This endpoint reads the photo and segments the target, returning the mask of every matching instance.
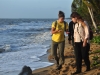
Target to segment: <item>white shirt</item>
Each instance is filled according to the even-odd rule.
[[[74,42],[80,42],[82,41],[80,40],[85,41],[83,40],[89,38],[89,31],[88,26],[85,22],[86,26],[84,27],[82,27],[81,23],[77,23],[75,24],[74,33]],[[88,40],[87,42],[89,42]]]

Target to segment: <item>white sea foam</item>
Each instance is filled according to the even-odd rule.
[[[36,25],[38,24],[38,26],[35,26],[31,23],[22,23],[18,25],[7,25],[1,26],[1,33],[2,31],[0,38],[1,39],[3,39],[0,42],[1,46],[0,47],[4,49],[7,52],[5,53],[1,53],[0,56],[0,64],[3,64],[1,65],[0,66],[0,75],[18,75],[18,74],[21,70],[24,65],[30,66],[32,69],[33,70],[39,68],[45,67],[50,65],[53,63],[45,62],[41,62],[41,61],[40,57],[44,55],[44,53],[45,55],[47,50],[50,45],[50,43],[45,41],[51,40],[51,36],[50,31],[43,32],[39,32],[35,35],[36,34],[32,33],[32,29],[39,29],[44,28],[42,29],[48,28],[50,27],[41,26],[42,24],[42,22],[38,23],[35,23]],[[27,30],[31,30],[29,32],[32,34],[28,34]]]
[[[6,49],[4,50],[7,52],[0,53],[0,75],[18,75],[18,74],[21,70],[24,65],[30,66],[32,69],[32,70],[48,66],[53,64],[54,63],[44,62],[46,61],[42,62],[40,58],[40,57],[47,53],[47,49],[50,47],[51,35],[50,30],[48,30],[51,26],[51,22],[47,21],[39,21],[35,22],[37,21],[27,22],[23,22],[23,21],[22,19],[21,23],[17,23],[16,25],[16,23],[12,25],[0,25],[0,48]],[[9,22],[11,21],[11,24],[13,20],[8,20],[8,21],[5,22]],[[15,22],[18,20],[14,20]],[[46,29],[47,28],[47,31]]]
[[[52,63],[45,62],[41,62],[39,57],[47,53],[45,52],[47,51],[46,48],[41,46],[41,49],[40,47],[38,48],[34,48],[33,46],[33,49],[22,50],[20,51],[12,52],[4,53],[0,54],[0,61],[1,59],[0,64],[3,64],[1,65],[0,66],[1,70],[0,68],[0,75],[2,74],[3,75],[7,73],[7,75],[14,72],[16,72],[18,73],[13,75],[18,75],[18,74],[23,66],[26,65],[30,66],[32,69],[33,70],[39,68],[45,67],[51,65]]]

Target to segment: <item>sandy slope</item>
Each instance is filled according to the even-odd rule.
[[[55,70],[55,64],[51,66],[39,69],[38,69],[34,71],[33,70],[33,75],[72,75],[73,71],[74,73],[76,69],[75,66],[75,60],[74,56],[73,47],[72,46],[68,44],[67,37],[66,38],[66,43],[64,55],[65,57],[65,62],[62,69],[60,70]],[[99,65],[97,66],[95,66],[91,67],[91,70],[87,72],[83,72],[86,70],[85,65],[83,60],[82,69],[82,73],[78,74],[79,75],[100,75],[100,69]],[[97,51],[95,50],[100,50],[100,45],[95,44],[91,44],[91,47],[90,52]],[[94,58],[92,57],[96,55],[100,56],[100,53],[92,53],[94,54],[90,54],[90,58],[91,64],[95,61],[91,60]],[[48,60],[52,61],[51,58],[52,60],[52,56],[49,55],[48,58]],[[97,59],[100,61],[100,58]]]

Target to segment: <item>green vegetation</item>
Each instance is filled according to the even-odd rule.
[[[72,7],[72,12],[76,11],[77,12],[87,21],[88,21],[89,25],[93,28],[95,28],[95,30],[96,30],[100,29],[100,28],[97,27],[100,26],[100,0],[73,0]]]
[[[100,50],[96,50],[92,52],[90,52],[90,54],[94,54],[94,56],[92,56],[91,67],[94,68],[95,68],[100,66]]]
[[[91,63],[91,67],[94,67],[98,65],[99,63],[96,61],[94,61],[92,65]]]
[[[98,60],[99,57],[97,55],[93,57],[92,60]]]
[[[89,54],[93,54],[100,53],[100,50],[96,50],[94,51],[89,53]]]
[[[94,38],[90,41],[94,43],[100,44],[100,36],[94,36]]]
[[[72,5],[72,12],[78,12],[83,18],[83,19],[87,21],[93,32],[94,30],[94,32],[97,31],[97,32],[100,31],[100,0],[73,0]],[[95,67],[100,66],[100,59],[99,54],[100,56],[100,50],[96,50],[92,52],[91,50],[90,53],[91,54],[93,54],[94,55],[91,62],[92,62],[91,65],[91,67]],[[95,35],[91,41],[93,43],[100,44],[100,35]]]
[[[100,62],[99,57],[100,56],[97,55],[93,56],[92,60],[94,61],[92,62],[91,67],[93,67],[100,66]]]

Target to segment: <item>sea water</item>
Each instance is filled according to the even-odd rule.
[[[0,54],[0,75],[18,75],[20,72],[23,66],[26,65],[30,67],[31,67],[32,70],[39,69],[37,68],[42,68],[53,64],[53,63],[42,61],[41,61],[40,57],[47,53],[47,49],[51,48],[50,47],[51,41],[51,35],[50,31],[52,22],[56,20],[54,19],[0,19],[0,49],[4,49],[5,50],[1,53]],[[65,20],[68,22],[69,22],[69,20]]]

